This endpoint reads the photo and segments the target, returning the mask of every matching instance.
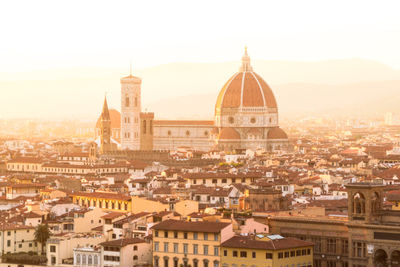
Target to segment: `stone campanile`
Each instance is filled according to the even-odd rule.
[[[141,78],[130,75],[129,76],[121,78],[121,150],[140,150],[140,123],[141,101]]]
[[[105,97],[102,111],[101,115],[101,119],[100,123],[101,127],[100,144],[100,152],[103,154],[107,152],[111,151],[112,147],[111,142],[111,121],[108,106],[106,97]]]

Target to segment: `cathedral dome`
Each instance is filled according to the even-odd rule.
[[[271,89],[265,81],[257,74],[253,70],[250,64],[250,59],[247,53],[247,48],[243,57],[242,58],[242,65],[237,73],[232,76],[226,83],[221,90],[218,96],[215,108],[219,111],[224,108],[254,107],[277,108],[275,97]]]
[[[288,137],[286,133],[280,128],[278,127],[274,127],[269,130],[267,136],[268,139],[287,139]]]
[[[229,127],[227,128],[223,128],[220,132],[218,136],[218,139],[232,140],[236,139],[240,139],[240,134],[234,129]]]

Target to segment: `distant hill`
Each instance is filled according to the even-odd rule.
[[[370,112],[400,111],[396,101],[400,87],[400,71],[374,61],[359,59],[344,59],[313,62],[301,62],[256,60],[252,63],[254,68],[271,86],[277,98],[280,112],[286,114],[304,112],[359,112],[363,110]],[[0,117],[25,117],[29,115],[33,117],[58,117],[95,119],[100,112],[103,98],[106,91],[110,106],[120,110],[120,88],[119,79],[128,73],[126,69],[108,68],[77,68],[25,73],[0,73],[0,89],[4,97],[0,98]],[[150,111],[155,111],[158,118],[211,118],[214,111],[215,99],[221,87],[238,68],[240,62],[226,62],[224,63],[171,63],[135,71],[134,74],[142,78],[142,106]]]
[[[388,111],[396,112],[400,113],[400,107],[398,97],[396,97],[400,91],[400,80],[398,81],[366,82],[337,85],[333,85],[302,83],[271,85],[275,93],[281,115],[286,116],[296,115],[300,113],[305,114],[319,114],[324,113],[332,115],[372,115],[376,114],[380,115]],[[168,98],[149,104],[149,109],[155,112],[158,117],[165,118],[212,118],[214,111],[214,107],[217,93],[212,94],[190,95]]]

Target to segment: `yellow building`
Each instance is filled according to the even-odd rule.
[[[260,235],[254,236],[235,236],[221,244],[221,261],[222,267],[279,267],[283,266],[310,267],[313,265],[313,243],[292,238],[284,238],[278,235],[272,235],[268,236]]]
[[[72,194],[73,203],[86,207],[97,207],[107,211],[128,212],[132,211],[131,201],[131,197],[115,193],[96,192],[92,193],[84,192],[80,192]]]
[[[231,238],[234,234],[232,228],[232,224],[228,223],[214,222],[196,222],[172,220],[166,220],[152,227],[153,237],[153,267],[177,267],[181,266],[186,267],[190,266],[195,267],[216,267],[220,266],[220,247],[221,243]]]

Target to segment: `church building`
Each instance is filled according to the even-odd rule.
[[[214,120],[154,120],[154,113],[141,113],[141,78],[130,75],[121,79],[121,116],[115,115],[111,117],[111,124],[116,126],[110,130],[116,137],[112,140],[118,144],[121,150],[174,150],[180,147],[185,147],[200,151],[218,150],[231,151],[237,149],[261,149],[267,151],[288,150],[288,138],[286,133],[279,127],[278,108],[275,97],[271,89],[261,76],[254,72],[246,48],[245,50],[239,70],[227,81],[220,91],[216,101]],[[98,122],[96,133],[102,133]],[[114,123],[113,118],[120,121]]]

